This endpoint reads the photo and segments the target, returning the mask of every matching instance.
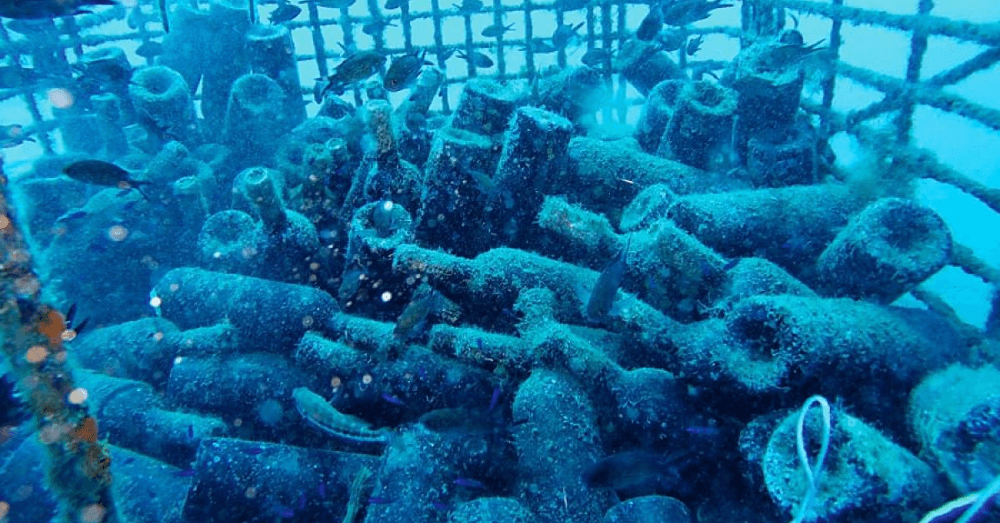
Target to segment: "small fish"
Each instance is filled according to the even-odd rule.
[[[434,65],[425,60],[426,50],[419,52],[410,53],[393,60],[387,72],[383,83],[386,90],[392,92],[398,92],[411,84],[419,75],[424,65]]]
[[[543,54],[552,53],[558,51],[558,49],[544,40],[534,40],[530,45],[531,49],[534,54]],[[526,51],[528,46],[526,45],[522,45],[521,48]]]
[[[37,72],[34,68],[20,67],[9,65],[0,66],[0,89],[13,89],[38,84],[43,84],[45,80],[57,81],[58,80],[55,76]]]
[[[704,37],[703,35],[699,35],[690,39],[689,38],[685,51],[688,56],[694,56],[701,48],[703,41]]]
[[[611,310],[622,282],[627,271],[627,254],[630,246],[631,236],[629,236],[626,246],[618,253],[613,261],[600,273],[592,290],[586,306],[586,314],[589,321],[599,322],[606,319]]]
[[[302,4],[314,4],[319,7],[338,9],[343,9],[351,7],[357,0],[305,0],[299,3]]]
[[[643,451],[626,451],[603,458],[585,469],[582,475],[583,483],[592,488],[610,488],[626,497],[656,494],[669,494],[683,487],[683,479],[680,474],[693,462],[689,458],[692,451],[684,450],[668,455],[664,455]]]
[[[708,18],[713,10],[721,8],[731,7],[733,4],[724,3],[725,0],[676,0],[663,5],[661,9],[664,23],[668,25],[679,27],[688,25],[695,22]]]
[[[611,52],[603,48],[594,48],[587,51],[581,58],[581,63],[590,67],[599,68],[610,62],[611,57]]]
[[[660,31],[656,38],[656,41],[660,49],[667,52],[671,52],[679,50],[686,43],[686,33],[683,29],[669,28],[666,30]]]
[[[398,406],[403,406],[404,404],[403,400],[391,394],[387,393],[382,393],[381,398],[388,403]]]
[[[495,38],[499,37],[509,31],[514,27],[513,23],[507,26],[503,26],[502,24],[495,24],[485,28],[480,34],[484,37],[491,38]]]
[[[164,53],[164,47],[162,43],[151,40],[147,40],[140,45],[136,50],[136,55],[147,59],[151,59]]]
[[[296,18],[302,11],[300,7],[290,4],[285,4],[272,11],[269,17],[270,24],[280,24],[288,22]]]
[[[658,6],[653,5],[649,12],[640,24],[636,32],[636,38],[642,41],[650,41],[654,39],[663,27],[663,19],[660,10]]]
[[[485,54],[477,51],[472,53],[472,55],[468,55],[463,51],[458,51],[457,56],[467,61],[477,68],[491,68],[494,64],[493,60]]]
[[[108,162],[99,160],[80,160],[63,168],[63,173],[75,180],[90,184],[113,187],[137,189],[144,198],[149,199],[147,195],[141,190],[141,186],[150,184],[150,182],[133,179],[128,171]]]
[[[485,4],[480,0],[463,0],[461,4],[457,4],[452,7],[458,8],[459,12],[465,14],[469,14],[478,12],[482,10]]]
[[[821,40],[809,45],[805,45],[801,33],[796,30],[790,30],[782,33],[778,40],[778,45],[774,45],[760,56],[757,60],[757,66],[762,70],[780,70],[800,63],[810,57],[817,56],[827,51],[828,47],[821,47],[825,40]]]
[[[79,208],[78,210],[73,211],[62,215],[56,219],[56,223],[69,221],[79,219],[88,216],[88,212]]]
[[[481,481],[475,479],[469,478],[458,478],[454,480],[454,484],[461,487],[477,489],[482,490],[487,488]]]
[[[172,475],[178,478],[187,478],[192,477],[196,475],[196,471],[193,469],[185,469],[183,470],[175,471]]]
[[[393,338],[405,342],[421,334],[432,316],[445,319],[458,317],[460,311],[457,306],[448,300],[439,292],[424,283],[414,294],[410,301],[397,319],[393,332]]]
[[[395,23],[391,21],[379,20],[373,20],[366,23],[362,26],[363,33],[370,36],[373,36],[381,32],[388,27],[396,27]]]
[[[373,430],[368,422],[356,417],[339,412],[322,397],[306,388],[300,387],[292,390],[292,396],[297,410],[304,420],[316,428],[331,436],[348,443],[361,444],[388,444],[389,434],[383,430]]]
[[[551,38],[552,45],[557,49],[565,49],[573,39],[578,36],[577,31],[584,26],[584,21],[575,26],[568,24],[560,25],[554,32]]]
[[[408,4],[408,0],[386,0],[384,5],[384,9],[388,10],[392,10],[401,8],[404,4]]]
[[[328,77],[327,84],[321,91],[318,97],[322,101],[327,91],[343,92],[343,87],[366,79],[378,72],[385,62],[386,57],[377,51],[360,51],[348,56],[335,68],[334,73]]]
[[[0,4],[0,17],[15,19],[43,19],[91,13],[90,6],[105,5],[117,5],[114,0],[2,0]]]

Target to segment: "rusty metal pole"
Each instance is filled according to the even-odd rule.
[[[17,221],[9,195],[9,182],[0,160],[0,316],[0,343],[16,381],[16,387],[34,419],[38,435],[47,453],[47,482],[58,500],[64,521],[85,523],[118,523],[122,520],[115,507],[111,491],[110,456],[100,437],[96,418],[87,411],[86,391],[75,386],[72,366],[68,358],[64,341],[72,338],[63,317],[56,309],[42,302],[40,281],[33,268],[33,258]]]

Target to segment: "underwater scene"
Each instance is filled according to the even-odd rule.
[[[1000,90],[1000,1],[972,0],[0,0],[0,523],[1000,523]]]

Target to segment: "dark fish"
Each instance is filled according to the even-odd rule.
[[[82,160],[70,164],[63,168],[63,172],[69,177],[81,182],[96,185],[136,189],[148,200],[148,196],[141,190],[141,186],[151,184],[147,181],[133,180],[129,172],[111,163],[99,160]]]
[[[408,304],[397,319],[393,332],[393,338],[404,342],[416,336],[420,335],[432,316],[450,321],[456,320],[460,312],[458,306],[448,300],[438,291],[425,284],[416,291]]]
[[[13,89],[38,84],[44,83],[49,80],[54,82],[58,80],[55,76],[37,72],[36,69],[11,65],[0,66],[0,89]]]
[[[663,27],[663,19],[659,7],[655,5],[652,5],[649,12],[640,24],[636,32],[636,38],[642,41],[650,41],[654,39]]]
[[[589,320],[597,322],[604,320],[611,310],[622,282],[627,271],[627,255],[631,240],[630,236],[625,247],[617,254],[615,258],[599,275],[589,297],[586,308],[586,315]]]
[[[408,4],[408,0],[386,0],[384,5],[384,9],[388,10],[392,10],[401,8],[404,4]]]
[[[778,44],[765,51],[757,60],[757,66],[762,70],[778,70],[799,64],[806,59],[826,52],[829,48],[821,46],[825,40],[821,40],[809,45],[805,45],[801,33],[796,30],[785,31],[779,38]]]
[[[667,30],[661,31],[658,33],[656,40],[660,48],[664,51],[671,52],[679,50],[686,43],[686,33],[684,30],[673,28],[668,28]]]
[[[196,475],[196,471],[193,469],[184,469],[186,470],[181,470],[173,472],[173,477],[183,478],[192,477]]]
[[[555,52],[559,50],[552,45],[543,40],[533,40],[530,45],[533,53],[538,54],[545,54]],[[527,50],[527,45],[521,45],[522,50]]]
[[[664,24],[680,27],[708,18],[713,10],[721,8],[731,7],[734,4],[724,3],[725,0],[675,0],[663,4],[661,8]]]
[[[588,66],[597,68],[602,66],[610,61],[611,57],[611,53],[607,49],[601,48],[594,48],[587,51],[581,58],[581,63]]]
[[[328,84],[321,92],[319,97],[321,101],[325,96],[326,92],[330,90],[343,92],[343,87],[366,79],[372,76],[384,65],[386,57],[375,51],[361,51],[353,54],[344,59],[335,69],[334,74],[328,77]]]
[[[493,60],[485,54],[477,51],[472,53],[472,55],[468,55],[463,51],[458,51],[457,56],[467,61],[477,68],[488,68],[493,66],[494,64]]]
[[[426,49],[422,52],[416,52],[405,55],[393,60],[385,76],[384,82],[384,86],[387,91],[393,92],[397,92],[410,85],[419,75],[423,65],[434,65],[429,62],[425,61]]]
[[[403,406],[404,404],[403,400],[391,394],[387,393],[382,393],[381,398],[385,401],[393,405],[399,406]]]
[[[443,62],[449,60],[453,56],[457,49],[453,47],[451,48],[444,49],[437,54],[439,61]]]
[[[151,59],[163,54],[164,50],[164,47],[162,43],[150,40],[147,40],[140,45],[135,51],[138,56],[148,59]]]
[[[314,4],[319,7],[341,9],[348,8],[354,4],[356,0],[305,0],[299,3]]]
[[[457,4],[452,7],[458,8],[459,12],[465,14],[469,14],[478,12],[482,10],[485,4],[480,0],[463,0],[461,4]]]
[[[281,24],[295,19],[302,11],[300,7],[290,4],[283,4],[269,14],[269,20],[271,24]]]
[[[113,0],[1,0],[0,5],[0,17],[16,19],[39,19],[52,18],[90,13],[90,6],[103,5],[117,5]]]
[[[577,36],[577,31],[584,26],[584,21],[574,26],[571,24],[565,24],[558,27],[554,32],[551,38],[552,44],[556,49],[563,49],[567,47],[572,39]]]
[[[79,209],[78,210],[66,213],[57,218],[55,222],[62,222],[74,220],[79,219],[85,217],[89,214],[86,210]]]
[[[26,142],[33,142],[35,141],[30,132],[26,131],[22,125],[18,124],[0,125],[0,148],[10,148],[15,147]]]
[[[395,27],[395,23],[390,21],[390,22],[383,20],[372,20],[362,26],[362,30],[364,34],[371,36],[383,31],[387,27]]]
[[[481,490],[487,487],[480,481],[475,479],[469,478],[458,478],[454,480],[454,484],[463,487],[468,488],[479,489]]]
[[[480,34],[484,37],[491,38],[495,38],[500,36],[511,30],[514,26],[514,23],[507,26],[503,26],[502,24],[494,24],[484,29]]]
[[[703,35],[699,35],[688,40],[685,52],[689,56],[694,56],[701,48],[703,41]]]
[[[585,469],[582,476],[584,483],[591,488],[610,488],[626,497],[634,497],[644,495],[675,493],[684,486],[681,473],[690,463],[688,449],[668,455],[664,455],[643,451],[630,451],[614,454],[598,461]]]

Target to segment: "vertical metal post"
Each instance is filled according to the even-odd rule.
[[[835,64],[839,57],[839,48],[842,42],[841,33],[843,21],[840,17],[836,15],[832,17],[832,23],[829,38],[829,52],[831,53],[830,62],[831,60],[830,68],[826,75],[823,79],[821,84],[822,92],[822,104],[824,111],[821,116],[820,133],[823,140],[830,138],[832,125],[831,118],[832,104],[834,95],[836,79],[836,71]],[[836,6],[843,6],[843,0],[831,0],[831,3]]]
[[[527,73],[527,79],[532,90],[531,95],[533,100],[537,100],[539,95],[535,81],[536,74],[534,61],[533,42],[534,37],[532,17],[533,5],[531,0],[524,0],[525,19],[524,30],[526,63]]]
[[[329,76],[325,44],[325,40],[322,34],[322,27],[320,21],[319,11],[316,2],[310,2],[307,7],[310,21],[310,31],[315,53],[315,57],[320,77],[325,78]]]
[[[435,52],[436,54],[438,67],[443,71],[447,70],[446,60],[444,58],[445,47],[443,43],[442,22],[443,18],[439,0],[431,0],[432,12],[432,17],[434,32]],[[450,113],[450,105],[448,95],[447,83],[442,88],[442,111],[446,114]]]
[[[497,71],[497,78],[501,80],[505,77],[506,71],[506,67],[503,46],[503,31],[501,30],[497,37],[496,51],[497,59],[496,63]],[[494,24],[503,28],[505,21],[503,0],[495,0],[494,4],[493,19]]]
[[[406,1],[402,1],[400,7],[401,15],[401,19],[400,21],[402,26],[404,41],[404,46],[407,52],[412,52],[413,47],[412,40],[412,34],[411,21],[412,19],[409,14],[409,3]]]
[[[911,47],[906,70],[906,86],[916,85],[920,80],[920,74],[923,58],[926,52],[928,43],[928,35],[919,22],[914,27],[911,39]],[[897,142],[901,144],[909,143],[915,104],[911,99],[907,98],[903,104],[895,121]],[[923,18],[930,14],[933,7],[933,0],[920,0],[918,4],[918,17]]]
[[[619,75],[616,105],[618,106],[619,118],[619,122],[626,122],[628,112],[627,93],[628,83]],[[617,6],[618,17],[616,21],[617,25],[616,29],[618,37],[618,45],[619,51],[628,37],[626,31],[627,3],[624,1],[618,1]],[[609,30],[609,34],[605,36],[605,40],[609,53],[612,51],[610,43],[613,41]],[[611,62],[609,57],[609,67]]]

